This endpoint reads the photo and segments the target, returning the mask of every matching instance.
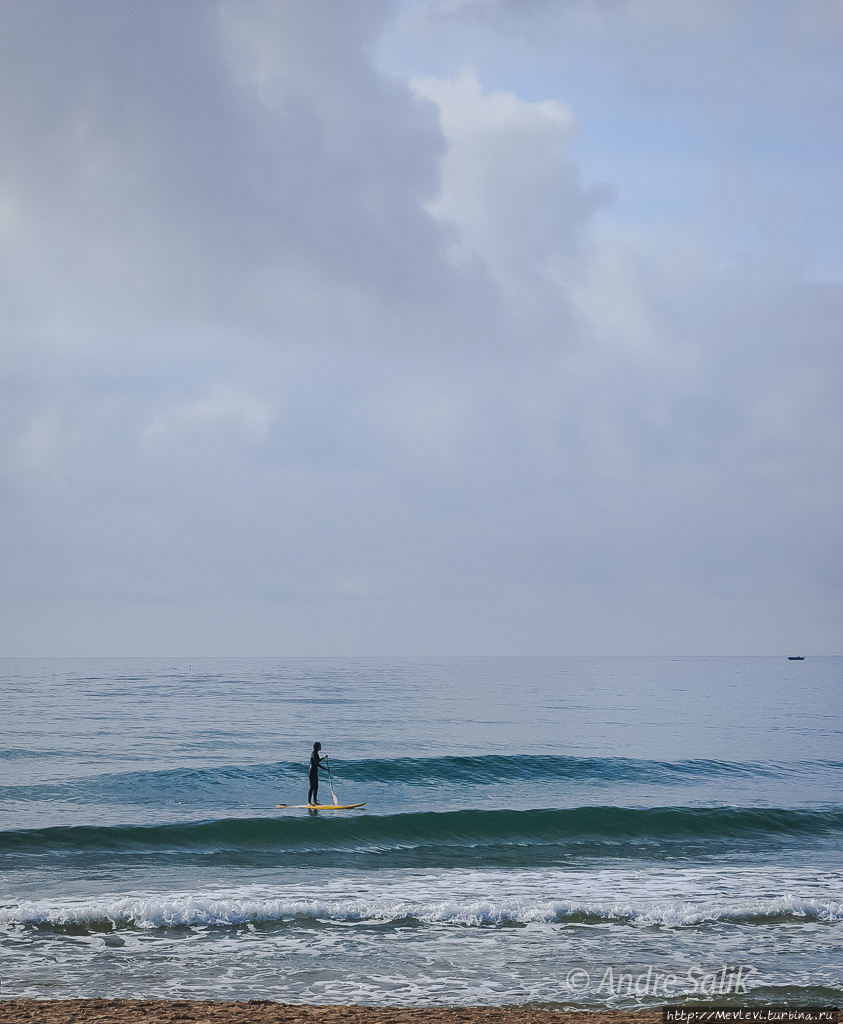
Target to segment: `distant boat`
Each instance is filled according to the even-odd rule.
[[[791,661],[800,661],[805,660],[805,656],[788,656],[788,660]]]

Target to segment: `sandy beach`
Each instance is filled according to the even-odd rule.
[[[78,1000],[13,1000],[0,1003],[0,1016],[5,1024],[125,1024],[142,1021],[148,1024],[172,1024],[191,1021],[200,1024],[318,1024],[577,1024],[654,1024],[662,1018],[659,1011],[585,1013],[546,1011],[516,1007],[460,1007],[406,1008],[398,1007],[293,1005],[259,1000],[244,1002],[82,999]]]

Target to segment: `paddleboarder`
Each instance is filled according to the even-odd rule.
[[[313,750],[310,758],[309,779],[308,804],[313,805],[318,804],[318,790],[319,782],[318,771],[320,767],[324,767],[322,762],[327,763],[327,756],[323,757],[320,753],[321,749],[321,743],[317,742],[313,746]]]
[[[366,801],[349,804],[340,804],[339,800],[334,791],[330,764],[327,756],[321,754],[321,743],[315,742],[313,748],[309,763],[309,779],[308,802],[303,805],[292,805],[284,803],[277,803],[275,807],[289,810],[298,809],[306,809],[310,815],[317,815],[321,811],[349,811],[365,806]],[[319,777],[318,773],[320,768],[327,771],[333,804],[319,804],[318,795]]]

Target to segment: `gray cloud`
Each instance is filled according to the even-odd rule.
[[[271,334],[286,342],[304,337],[365,337],[423,317],[433,295],[459,320],[463,292],[484,287],[444,265],[448,234],[421,205],[436,195],[445,145],[433,106],[373,71],[367,59],[386,5],[346,4],[329,18],[315,4],[183,4],[81,3],[70,8],[36,2],[24,13],[15,5],[3,6],[2,90],[7,142],[2,172],[12,207],[12,229],[6,240],[9,287],[24,319],[64,299],[69,314],[94,326],[99,313],[110,331],[129,312],[146,326],[227,325]],[[484,307],[468,302],[472,318]]]
[[[386,74],[376,62],[384,31],[408,31],[400,9],[386,3],[34,3],[0,5],[0,259],[4,358],[0,383],[0,534],[5,566],[3,649],[11,653],[494,653],[836,650],[840,644],[841,285],[810,280],[785,212],[734,189],[683,219],[624,224],[613,218],[612,188],[585,181],[574,155],[578,113],[561,94],[529,101],[470,72]],[[712,6],[702,25],[653,2],[626,5],[626,17],[711,45],[743,48],[741,33],[759,24],[754,5]],[[599,4],[566,7],[602,46],[622,45]],[[529,28],[549,7],[495,6],[500,19]],[[494,8],[451,4],[449,13],[485,17]],[[673,89],[668,72],[650,87]]]

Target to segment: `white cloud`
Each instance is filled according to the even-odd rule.
[[[218,385],[205,397],[196,401],[178,402],[165,410],[154,415],[143,428],[142,435],[145,441],[155,441],[173,432],[186,431],[202,431],[222,425],[232,426],[241,430],[252,440],[259,441],[265,438],[277,414],[277,404],[255,395],[238,391],[228,385]]]
[[[552,268],[570,245],[577,226],[592,212],[582,191],[575,166],[566,160],[566,149],[577,128],[572,113],[559,101],[523,102],[512,93],[496,92],[486,95],[473,73],[466,72],[458,80],[417,79],[412,83],[415,93],[437,103],[449,149],[443,161],[441,192],[428,207],[438,218],[458,224],[463,250],[480,255],[492,266],[498,283],[507,288],[513,272],[529,275]]]

